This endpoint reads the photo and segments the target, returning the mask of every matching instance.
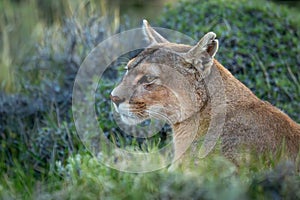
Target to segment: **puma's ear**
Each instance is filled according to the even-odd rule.
[[[205,52],[207,52],[210,56],[212,58],[214,57],[218,49],[218,40],[214,38],[216,38],[216,34],[212,32],[209,32],[203,37],[201,39],[187,54],[188,54],[191,56],[196,56]]]
[[[149,42],[154,43],[168,43],[169,41],[167,40],[154,30],[150,25],[147,20],[144,19],[143,22],[143,31],[146,38]]]
[[[202,72],[205,77],[209,74],[210,74],[211,68],[213,64],[213,59],[218,49],[218,40],[214,38],[216,38],[216,34],[212,32],[209,32],[193,47],[186,53],[184,55],[185,60],[189,63],[193,64],[196,68]]]

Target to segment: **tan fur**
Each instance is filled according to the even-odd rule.
[[[270,104],[259,99],[214,58],[218,48],[218,42],[214,33],[208,33],[193,47],[185,45],[170,43],[151,28],[148,23],[144,22],[145,33],[151,42],[150,46],[128,64],[128,72],[124,77],[122,81],[112,92],[112,100],[120,105],[116,106],[120,113],[128,112],[132,119],[124,118],[125,124],[127,119],[129,124],[138,123],[150,117],[165,119],[166,117],[174,130],[175,159],[179,157],[186,149],[186,144],[190,143],[201,136],[207,133],[212,118],[212,100],[218,93],[218,87],[223,88],[225,93],[224,102],[226,106],[225,121],[220,137],[221,141],[222,153],[234,161],[239,153],[239,146],[259,152],[271,151],[276,152],[285,140],[287,155],[294,160],[299,152],[300,136],[300,126],[281,111]],[[156,77],[152,83],[140,81],[143,76],[148,74]],[[207,89],[209,85],[217,88],[215,93],[209,93]],[[218,73],[221,77],[221,82],[216,82],[214,78]],[[156,115],[147,111],[154,109]],[[197,138],[193,137],[196,130]],[[122,107],[127,109],[122,111]]]

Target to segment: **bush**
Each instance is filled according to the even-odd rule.
[[[79,10],[81,15],[90,13],[84,17],[75,15],[64,18],[62,24],[44,28],[41,40],[35,39],[35,51],[31,51],[22,57],[20,62],[14,67],[18,88],[18,94],[9,94],[0,92],[0,150],[1,154],[0,161],[0,172],[9,172],[11,167],[18,163],[24,166],[25,169],[34,169],[36,172],[48,174],[49,168],[53,168],[56,159],[63,161],[73,152],[74,148],[78,146],[79,141],[76,132],[72,119],[71,106],[72,91],[75,77],[82,61],[92,49],[100,42],[111,34],[112,28],[108,26],[106,19],[101,19],[91,8],[87,6]]]
[[[193,163],[186,163],[185,167],[169,171],[163,169],[159,171],[142,174],[137,174],[121,172],[107,167],[103,164],[99,164],[95,158],[88,155],[77,155],[69,157],[66,166],[57,161],[56,167],[57,175],[61,176],[62,180],[54,179],[46,184],[39,185],[39,190],[32,190],[28,197],[36,199],[95,199],[107,197],[111,199],[214,199],[296,199],[300,197],[298,189],[300,185],[299,176],[295,176],[293,172],[293,166],[289,163],[283,163],[275,169],[255,173],[247,171],[243,168],[239,171],[229,162],[218,156],[210,156],[194,168],[188,167]],[[262,165],[253,158],[253,165],[262,167]]]
[[[263,99],[268,101],[287,112],[294,120],[300,122],[300,73],[299,69],[300,63],[300,42],[299,44],[300,32],[299,15],[291,14],[292,11],[264,1],[233,1],[235,0],[225,1],[220,0],[204,1],[196,0],[194,1],[183,1],[167,8],[160,22],[161,26],[182,32],[198,40],[207,32],[212,31],[216,33],[219,40],[219,52],[215,55],[217,59],[258,96]]]

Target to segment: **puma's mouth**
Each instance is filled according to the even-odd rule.
[[[112,103],[116,112],[119,113],[119,111],[118,106],[114,103]]]
[[[128,125],[136,125],[141,123],[146,120],[147,120],[147,118],[142,116],[139,116],[134,113],[130,111],[129,105],[123,104],[123,103],[118,106],[117,106],[114,104],[115,111],[120,115],[122,122],[123,122]]]
[[[132,115],[122,114],[121,114],[120,113],[121,119],[125,124],[132,125],[136,125],[141,123],[147,119],[140,118]]]

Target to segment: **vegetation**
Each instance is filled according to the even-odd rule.
[[[270,102],[285,111],[295,120],[300,122],[300,79],[299,81],[300,73],[299,69],[300,63],[300,46],[299,41],[300,31],[299,27],[300,23],[299,16],[292,10],[284,8],[280,8],[276,5],[262,1],[253,1],[249,2],[243,1],[209,1],[192,1],[179,3],[175,8],[171,7],[166,10],[165,17],[161,20],[161,24],[165,27],[185,33],[193,38],[198,39],[202,37],[206,32],[213,31],[218,35],[220,46],[216,58],[240,80],[246,84],[257,95],[261,98]]]
[[[112,24],[113,19],[107,19],[105,5],[92,2],[73,5],[71,1],[64,1],[63,5],[57,5],[53,3],[52,7],[60,6],[65,13],[62,18],[57,19],[52,16],[50,20],[43,20],[43,15],[36,12],[40,5],[38,0],[25,2],[3,0],[0,4],[0,36],[1,70],[0,79],[1,83],[0,102],[0,199],[96,199],[100,197],[112,199],[186,199],[192,197],[196,199],[217,199],[221,197],[225,199],[280,198],[292,199],[299,198],[300,176],[291,163],[266,162],[264,157],[251,157],[237,169],[234,165],[216,153],[201,161],[195,166],[193,161],[188,161],[171,171],[166,169],[144,174],[133,174],[117,171],[97,162],[84,148],[77,136],[71,113],[71,99],[73,82],[80,64],[92,48],[108,36],[116,32],[116,24]],[[221,0],[205,1],[195,0],[176,4],[167,8],[160,21],[161,26],[185,33],[197,39],[210,30],[216,32],[220,41],[220,48],[217,58],[260,97],[278,106],[299,122],[300,118],[300,72],[299,13],[289,14],[293,11],[264,1],[225,1]],[[109,118],[110,110],[106,101],[108,92],[114,85],[116,71],[107,72],[108,78],[99,87],[98,117]],[[117,127],[108,120],[100,120],[99,124],[108,134],[116,131]]]

